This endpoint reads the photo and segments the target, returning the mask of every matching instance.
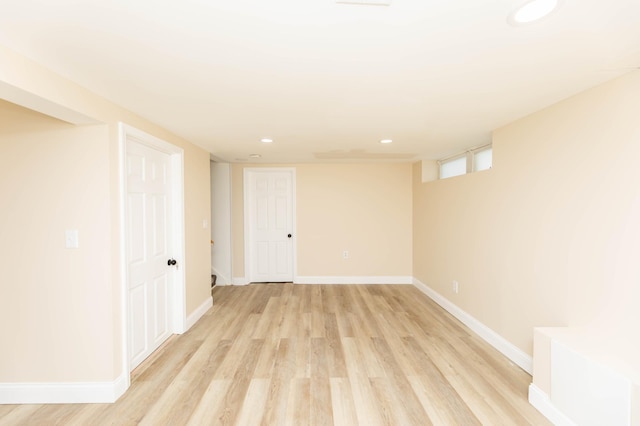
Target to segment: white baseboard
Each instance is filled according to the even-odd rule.
[[[0,404],[55,404],[62,403],[66,404],[77,403],[113,403],[126,391],[128,384],[125,376],[121,376],[113,382],[89,382],[67,383],[0,383]]]
[[[296,284],[412,284],[414,279],[410,276],[368,276],[370,277],[362,276],[297,276],[294,282]]]
[[[534,407],[550,421],[556,426],[576,426],[576,424],[567,417],[553,405],[548,395],[532,383],[529,387],[528,399],[530,404]]]
[[[186,328],[184,332],[188,331],[213,305],[213,301],[212,297],[207,297],[203,303],[190,314],[187,318]]]
[[[480,337],[499,351],[517,365],[530,374],[532,374],[532,357],[527,354],[509,342],[497,333],[485,325],[444,297],[423,283],[415,278],[413,284],[420,290],[473,331]]]
[[[413,277],[409,276],[327,276],[299,276],[294,279],[294,284],[413,284]],[[245,277],[233,277],[233,285],[246,285],[250,284]]]

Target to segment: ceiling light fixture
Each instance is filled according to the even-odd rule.
[[[251,154],[250,153],[249,158],[255,158],[253,159],[261,158],[261,155],[259,154]]]
[[[389,144],[393,142],[393,140],[391,139],[384,139],[380,140],[380,143],[383,144]]]
[[[538,21],[548,16],[558,8],[562,0],[530,0],[517,7],[509,16],[508,21],[511,25],[520,26]]]
[[[268,138],[263,138],[259,140],[263,143],[272,143],[273,141],[272,139]]]

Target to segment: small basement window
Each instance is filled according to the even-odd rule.
[[[455,155],[438,161],[439,167],[439,178],[442,179],[479,171],[487,170],[492,168],[492,145],[489,144],[468,150],[464,153]]]
[[[486,170],[491,169],[492,165],[492,146],[488,146],[473,151],[473,170],[474,172]]]
[[[467,165],[467,159],[465,155],[450,159],[444,161],[440,163],[440,179],[452,177],[462,175],[466,173]]]

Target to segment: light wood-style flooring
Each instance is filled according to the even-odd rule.
[[[527,401],[527,390],[531,377],[471,332],[411,285],[320,285],[256,284],[251,286],[214,288],[214,307],[186,334],[174,337],[133,373],[131,388],[115,404],[41,405],[0,406],[0,425],[207,425],[211,424],[264,425],[528,425],[549,424]]]

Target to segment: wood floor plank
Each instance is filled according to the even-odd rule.
[[[4,426],[21,425],[25,425],[31,423],[35,424],[38,420],[38,418],[42,419],[42,415],[37,412],[43,408],[43,405],[31,404],[27,405],[13,406],[11,410],[0,412],[1,415],[0,420],[0,425]],[[45,417],[45,421],[51,419],[50,417]]]
[[[315,426],[319,425],[325,426],[334,425],[332,405],[330,380],[328,376],[321,378],[314,377],[310,379],[310,396],[308,402],[310,412],[309,414],[310,424]]]
[[[452,363],[454,354],[450,352],[445,348],[436,347],[437,340],[432,337],[428,339],[410,338],[405,339],[409,345],[413,348],[413,352],[422,358],[424,371],[429,383],[438,383],[438,395],[434,395],[435,399],[439,395],[443,396],[442,405],[448,411],[454,413],[455,417],[465,417],[470,424],[499,424],[501,418],[493,403],[489,403],[465,376],[460,374]]]
[[[338,378],[330,378],[331,400],[332,413],[335,425],[357,425],[358,423],[357,415],[354,401],[349,379],[340,377]]]
[[[215,416],[220,412],[222,412],[221,407],[225,400],[221,395],[226,395],[232,383],[231,379],[225,380],[215,380],[211,381],[207,389],[198,403],[195,409],[191,414],[187,424],[189,426],[199,426],[207,424],[219,424],[218,420]]]
[[[310,378],[297,378],[292,380],[290,388],[289,397],[284,422],[285,425],[296,426],[306,426],[304,425],[314,426],[315,424],[311,422],[310,413],[310,403],[312,395]]]
[[[236,424],[241,425],[255,425],[260,424],[264,413],[270,383],[270,379],[252,379],[243,402],[241,410]]]
[[[358,423],[362,425],[380,425],[384,424],[378,408],[366,367],[361,363],[362,353],[358,346],[359,341],[366,340],[366,338],[359,339],[355,338],[344,338],[342,340],[350,385],[352,392]]]
[[[449,353],[459,353],[461,357],[452,356],[451,360],[451,364],[459,376],[464,376],[475,390],[481,395],[485,397],[490,395],[492,400],[492,408],[498,413],[500,417],[513,419],[519,424],[525,424],[527,423],[521,414],[504,396],[501,392],[497,392],[493,383],[494,379],[491,373],[486,375],[479,371],[477,363],[475,362],[471,353],[460,346],[455,346],[447,342],[440,341],[440,347],[450,347]]]
[[[264,344],[263,340],[256,339],[247,342],[244,355],[238,359],[238,367],[231,381],[231,383],[226,393],[220,396],[223,402],[219,405],[219,410],[212,415],[216,420],[216,424],[226,425],[230,425],[234,424],[239,414],[247,391],[250,384],[257,360]]]
[[[386,398],[392,398],[394,411],[404,414],[402,422],[396,424],[429,425],[431,424],[428,416],[412,388],[407,376],[397,361],[389,344],[384,338],[373,338],[373,346],[382,364],[386,374],[388,385],[385,391],[391,391],[391,395]]]
[[[372,389],[376,404],[382,420],[382,424],[387,425],[401,425],[412,426],[429,425],[429,419],[425,418],[423,423],[415,423],[410,420],[400,402],[398,395],[394,394],[395,390],[391,384],[388,378],[377,377],[370,379]]]
[[[282,314],[278,337],[283,338],[289,338],[296,337],[301,306],[301,301],[299,296],[295,295],[292,284],[292,289],[288,292],[289,296]]]
[[[418,357],[421,368],[422,377],[426,379],[427,385],[435,391],[429,395],[433,400],[438,402],[438,407],[454,418],[462,424],[469,425],[480,423],[464,399],[458,392],[438,366],[441,365],[449,365],[446,356],[434,361],[433,357],[425,356],[424,347],[419,345],[418,340],[413,338],[405,338],[405,341],[411,349],[411,353]]]
[[[295,370],[294,377],[299,378],[309,378],[311,375],[311,364],[310,357],[311,349],[310,344],[312,338],[304,336],[293,340],[297,343],[295,347]]]
[[[494,391],[499,393],[506,403],[529,423],[535,422],[539,414],[535,408],[528,403],[528,395],[526,390],[530,381],[530,377],[511,362],[503,357],[498,355],[495,351],[487,351],[484,344],[472,335],[469,339],[464,339],[466,350],[463,355],[466,359],[471,361],[472,368],[485,379],[488,384]]]
[[[297,339],[281,339],[279,344],[273,376],[271,380],[267,395],[266,409],[263,419],[262,424],[269,425],[276,424],[286,418],[287,406],[292,379],[295,377],[296,367],[296,347],[299,346]],[[304,346],[301,342],[300,346]]]
[[[322,286],[313,286],[311,294],[311,338],[321,337],[325,337],[325,331],[324,318],[322,290]]]
[[[236,329],[236,336],[231,335],[232,339],[230,340],[233,342],[228,354],[222,361],[220,367],[216,370],[214,378],[217,379],[226,379],[233,378],[235,375],[237,370],[242,367],[238,362],[246,352],[248,343],[249,344],[258,340],[251,337],[253,327],[259,319],[257,314],[247,314],[243,328]],[[223,336],[229,336],[226,332]]]
[[[217,369],[230,350],[231,342],[226,339],[218,342],[215,348],[211,345],[203,344],[179,373],[168,388],[146,414],[141,421],[141,425],[152,425],[164,422],[171,424],[185,424],[195,409],[198,402],[206,391]]]
[[[18,405],[0,405],[0,421],[4,418],[8,416],[13,411],[24,406]]]
[[[232,425],[405,425],[550,424],[527,402],[527,390],[531,377],[475,335],[412,285],[295,285],[287,283],[215,287],[214,306],[188,333],[174,337],[135,372],[129,390],[115,404],[39,405],[0,406],[0,425],[132,425],[145,424]]]
[[[283,305],[282,300],[278,297],[271,297],[268,301],[261,315],[254,315],[258,318],[258,322],[252,328],[253,332],[251,337],[255,339],[264,339],[270,336],[278,327]]]
[[[113,404],[105,405],[94,413],[92,419],[95,424],[138,424],[151,407],[164,392],[201,345],[203,341],[187,339],[176,339],[171,345],[171,350],[165,348],[162,354],[155,359],[132,383],[126,394]]]
[[[347,377],[346,367],[345,363],[343,350],[341,345],[339,329],[335,313],[327,313],[325,316],[325,321],[327,352],[326,352],[330,378],[331,377]]]
[[[265,340],[265,344],[259,357],[253,376],[255,378],[264,378],[268,379],[272,377],[279,345],[281,338],[271,337]],[[233,366],[235,363],[231,357],[228,362],[229,366]]]

